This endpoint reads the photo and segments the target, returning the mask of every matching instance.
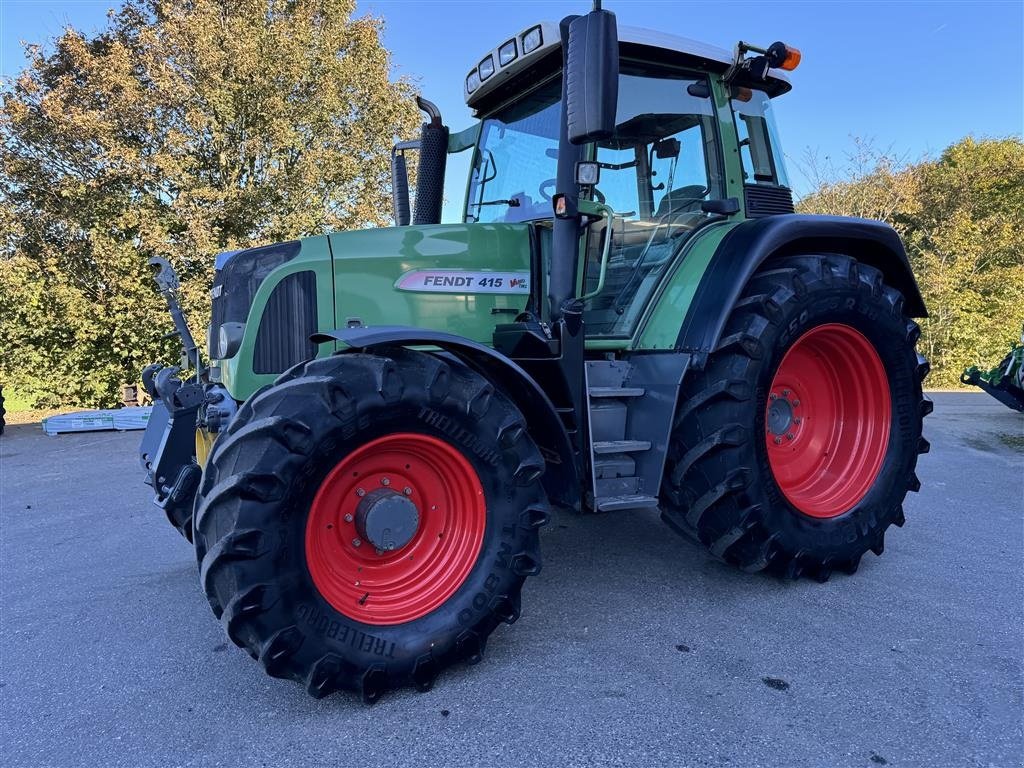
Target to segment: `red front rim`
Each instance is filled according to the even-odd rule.
[[[307,523],[305,541],[307,562],[315,586],[326,600],[343,615],[367,624],[390,625],[416,620],[439,607],[463,584],[477,559],[482,545],[486,521],[486,502],[480,481],[470,462],[456,449],[442,440],[421,434],[397,433],[368,442],[341,461],[324,479],[312,503]],[[371,494],[392,493],[415,506],[416,529],[410,540],[392,551],[383,551],[361,535],[361,505]]]
[[[886,370],[872,343],[863,334],[848,325],[833,323],[816,327],[801,335],[785,354],[772,381],[766,408],[766,438],[769,463],[776,482],[789,502],[801,512],[815,518],[833,518],[851,509],[865,496],[875,482],[886,455],[891,427],[891,398]]]

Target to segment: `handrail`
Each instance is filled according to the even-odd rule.
[[[592,207],[602,212],[605,216],[607,220],[605,239],[597,285],[594,290],[580,297],[581,301],[586,301],[598,295],[603,291],[605,282],[611,247],[613,231],[612,226],[615,214],[614,210],[609,206],[600,202],[590,201],[588,207]]]

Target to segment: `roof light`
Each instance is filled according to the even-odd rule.
[[[515,39],[511,39],[500,47],[498,54],[499,65],[503,67],[514,61],[517,57],[518,53]]]
[[[528,54],[540,47],[543,42],[541,27],[538,25],[528,30],[521,36],[523,53]]]
[[[482,82],[494,74],[495,68],[493,56],[489,55],[479,63],[478,67],[479,77]]]
[[[789,71],[795,70],[799,64],[802,58],[801,53],[798,49],[791,47],[779,41],[772,44],[767,51],[768,60],[771,67]]]
[[[798,49],[786,47],[786,58],[780,66],[781,69],[788,71],[795,70],[801,61],[802,55]]]
[[[481,83],[478,71],[474,68],[469,74],[466,79],[466,87],[467,93],[471,94],[480,87]]]

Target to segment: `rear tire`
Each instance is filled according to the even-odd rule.
[[[917,324],[903,314],[903,295],[883,281],[880,271],[844,255],[791,257],[771,262],[753,276],[729,318],[722,339],[702,370],[687,378],[675,419],[662,489],[663,519],[675,530],[706,547],[715,557],[748,571],[770,571],[794,577],[808,575],[824,582],[835,568],[852,574],[866,550],[881,556],[887,528],[905,523],[902,503],[907,492],[921,487],[915,472],[918,454],[929,450],[922,434],[922,418],[933,409],[920,387],[929,365],[914,349],[920,333]],[[794,356],[803,357],[803,380],[816,398],[818,419],[798,418],[802,405],[788,388],[775,409],[768,407],[781,399],[778,389],[792,371]],[[787,464],[799,445],[804,463]],[[801,442],[800,427],[819,431]],[[828,446],[823,450],[809,445],[841,446],[830,459]]]
[[[213,448],[197,499],[194,536],[203,589],[231,640],[258,659],[269,675],[301,681],[312,696],[321,697],[337,689],[357,690],[370,703],[386,689],[408,685],[427,691],[440,670],[462,659],[474,664],[482,658],[486,639],[499,624],[517,620],[524,578],[540,571],[538,528],[549,518],[546,498],[539,479],[545,465],[516,408],[486,381],[460,364],[406,349],[388,349],[378,355],[345,353],[299,365],[247,401]],[[406,498],[418,503],[414,539],[392,551],[377,551],[369,541],[356,542],[346,505],[364,498],[371,506],[386,497],[391,509],[408,510]],[[425,451],[421,461],[400,459],[383,475],[369,471],[385,451]],[[479,505],[425,492],[451,476],[456,492],[472,488]],[[406,553],[425,552],[419,578],[409,575]],[[462,549],[437,550],[458,537],[477,537]],[[463,560],[454,572],[436,564],[454,558]],[[431,517],[436,509],[449,509],[448,518]],[[435,550],[408,549],[424,541]]]

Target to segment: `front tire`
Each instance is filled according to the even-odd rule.
[[[301,681],[312,696],[321,697],[337,689],[356,690],[370,703],[388,689],[410,684],[427,691],[440,670],[460,660],[479,662],[488,636],[500,624],[518,619],[522,582],[540,569],[538,529],[548,518],[546,499],[539,480],[544,464],[516,408],[487,381],[457,363],[405,349],[387,349],[379,355],[346,353],[301,364],[246,402],[212,451],[197,499],[195,541],[203,588],[231,640],[258,659],[269,675]]]
[[[673,429],[662,492],[663,518],[673,529],[705,546],[715,557],[748,571],[767,570],[795,577],[806,574],[824,582],[835,568],[852,574],[866,550],[882,554],[887,527],[905,523],[902,503],[907,492],[921,487],[915,472],[918,454],[929,450],[922,436],[922,420],[933,404],[922,396],[921,382],[929,366],[914,350],[920,328],[903,313],[903,295],[883,281],[881,271],[843,255],[789,257],[770,263],[754,275],[731,314],[720,342],[703,369],[685,383]]]

